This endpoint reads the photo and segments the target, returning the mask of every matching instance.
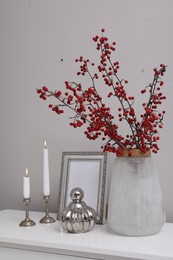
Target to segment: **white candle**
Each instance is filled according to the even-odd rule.
[[[24,177],[23,178],[23,198],[25,199],[29,199],[30,197],[30,179],[28,175],[28,170],[26,167],[26,173]]]
[[[49,164],[48,153],[48,149],[46,145],[46,140],[44,143],[43,161],[43,195],[45,196],[49,196],[50,194],[50,187],[49,172]]]

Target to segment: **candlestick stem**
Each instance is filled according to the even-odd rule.
[[[30,219],[29,214],[29,203],[31,202],[30,198],[26,199],[25,197],[23,200],[25,207],[25,218],[24,220],[20,222],[19,226],[24,227],[30,227],[36,225],[34,221]]]
[[[43,196],[43,199],[45,203],[45,215],[40,221],[40,223],[47,224],[54,223],[55,221],[55,219],[49,215],[48,204],[48,202],[50,198],[49,196]]]

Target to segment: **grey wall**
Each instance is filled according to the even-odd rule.
[[[31,180],[31,210],[43,211],[44,207],[42,199],[42,176],[43,154],[43,143],[46,139],[49,150],[49,154],[51,185],[51,193],[50,210],[56,213],[61,159],[62,151],[100,151],[101,141],[88,141],[83,134],[84,129],[74,129],[70,127],[68,118],[71,114],[68,110],[65,116],[58,117],[47,108],[48,104],[41,101],[38,97],[35,90],[43,85],[47,85],[50,89],[63,88],[65,80],[76,80],[77,66],[73,60],[81,55],[95,59],[96,53],[92,37],[100,33],[100,28],[105,27],[109,39],[117,41],[117,58],[121,64],[121,76],[129,80],[128,93],[136,96],[136,108],[140,111],[141,101],[140,89],[146,86],[152,78],[152,69],[162,62],[168,64],[165,80],[164,92],[167,97],[164,107],[166,113],[164,129],[160,131],[161,137],[159,154],[153,156],[158,166],[164,199],[167,221],[173,222],[172,191],[173,176],[172,171],[173,155],[172,151],[173,141],[172,135],[173,131],[173,92],[172,81],[173,59],[173,37],[172,33],[173,23],[173,0],[84,0],[62,0],[0,0],[0,116],[0,209],[23,209],[22,198],[22,179],[25,173],[25,168],[28,167]],[[111,168],[114,156],[109,154],[108,162],[107,183],[109,188]]]

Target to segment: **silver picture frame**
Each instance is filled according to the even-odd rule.
[[[97,224],[104,224],[106,215],[106,205],[105,196],[106,182],[107,160],[107,153],[101,152],[62,152],[61,171],[59,185],[58,205],[57,218],[58,220],[61,210],[67,206],[71,200],[70,197],[70,192],[73,188],[80,187],[84,192],[84,196],[83,201],[89,206],[95,209],[97,216]]]

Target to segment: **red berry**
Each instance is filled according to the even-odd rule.
[[[43,86],[42,89],[47,92],[48,90],[49,89],[45,86]]]

